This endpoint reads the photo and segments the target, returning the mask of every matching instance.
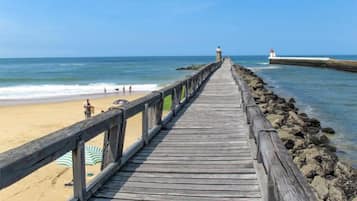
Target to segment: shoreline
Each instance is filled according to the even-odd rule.
[[[124,94],[121,92],[99,93],[87,94],[70,95],[66,96],[46,97],[42,98],[26,99],[0,99],[0,107],[7,106],[31,105],[38,104],[55,103],[59,103],[72,101],[90,99],[96,99],[108,97],[119,96],[131,96],[147,94],[151,93],[153,91],[135,91],[131,93],[126,93]]]
[[[335,131],[331,128],[322,128],[319,120],[314,118],[310,118],[307,114],[299,112],[299,108],[297,108],[295,100],[291,98],[287,100],[274,93],[271,89],[267,87],[263,79],[258,76],[252,71],[239,65],[236,65],[236,71],[249,86],[256,103],[262,112],[271,123],[273,127],[277,130],[280,138],[292,157],[294,162],[314,189],[317,195],[321,200],[340,201],[351,200],[357,196],[357,170],[350,165],[343,162],[336,156],[336,148],[330,144],[329,135],[333,135]]]

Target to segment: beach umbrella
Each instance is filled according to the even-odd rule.
[[[128,101],[128,100],[123,99],[119,99],[117,100],[116,100],[112,103],[115,105],[121,105],[129,102]]]
[[[85,145],[85,164],[88,165],[94,165],[101,162],[102,160],[102,149],[98,147],[89,145]],[[70,152],[68,152],[56,160],[56,164],[63,165],[63,166],[72,167],[72,153]]]

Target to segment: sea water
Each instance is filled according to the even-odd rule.
[[[0,100],[9,100],[28,99],[45,98],[74,95],[103,93],[104,89],[108,92],[114,92],[118,89],[121,90],[125,86],[127,91],[131,84],[133,91],[151,91],[159,88],[176,80],[184,78],[193,71],[177,71],[176,68],[193,64],[200,64],[214,61],[214,57],[105,57],[97,58],[93,57],[91,58],[39,58],[17,59],[0,59]]]
[[[232,57],[234,61],[248,67],[264,79],[273,91],[284,97],[292,97],[296,100],[297,104],[301,111],[306,113],[310,116],[319,119],[324,127],[332,127],[337,131],[335,135],[330,135],[331,142],[337,147],[339,156],[343,159],[350,162],[357,168],[357,73],[353,73],[341,71],[303,66],[281,65],[269,65],[268,60],[266,56],[254,56],[240,57]],[[340,56],[328,55],[324,57],[330,57],[338,59],[344,59],[357,60],[357,56]]]

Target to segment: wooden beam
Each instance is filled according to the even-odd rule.
[[[84,141],[80,141],[77,145],[77,147],[72,151],[72,155],[73,167],[72,165],[73,173],[73,180],[74,186],[73,184],[74,197],[80,201],[84,201],[85,200],[86,186],[86,182],[85,175],[86,177],[85,168],[85,150]]]

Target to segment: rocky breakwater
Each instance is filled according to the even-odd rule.
[[[259,77],[250,70],[236,64],[237,73],[246,81],[250,88],[253,96],[260,108],[272,125],[278,132],[281,139],[291,155],[294,161],[315,191],[319,200],[330,201],[345,201],[350,200],[357,201],[357,170],[352,168],[350,165],[339,160],[336,154],[336,148],[329,143],[329,136],[335,132],[332,128],[322,128],[319,120],[314,118],[310,118],[307,114],[298,112],[300,111],[295,105],[295,100],[291,98],[287,100],[277,95],[272,91],[266,88],[266,83]]]

